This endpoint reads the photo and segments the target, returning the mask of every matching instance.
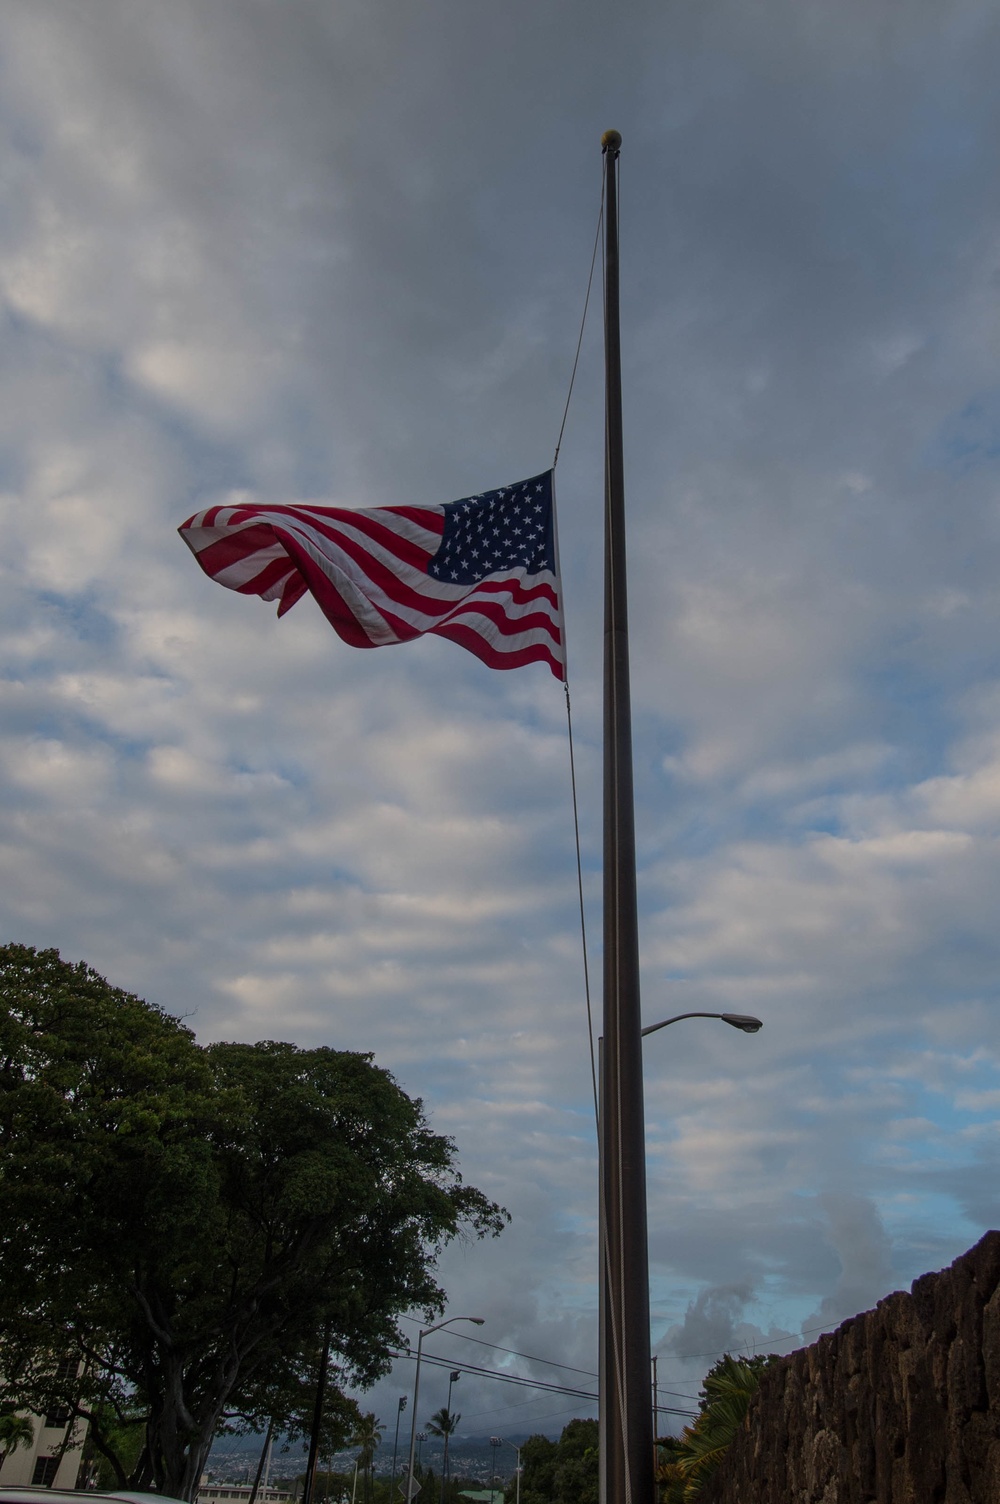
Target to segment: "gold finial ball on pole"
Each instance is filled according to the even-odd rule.
[[[618,152],[622,144],[622,138],[620,133],[615,130],[608,130],[603,135],[601,139],[602,148],[606,151]]]

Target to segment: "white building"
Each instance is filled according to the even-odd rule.
[[[197,1495],[197,1504],[236,1504],[238,1500],[243,1504],[249,1504],[252,1491],[251,1485],[205,1482],[200,1485]],[[262,1485],[257,1491],[256,1504],[292,1504],[294,1496],[292,1492],[286,1489]]]
[[[55,1409],[44,1416],[28,1415],[34,1430],[34,1439],[30,1448],[20,1447],[10,1452],[0,1466],[0,1486],[17,1487],[31,1484],[72,1490],[77,1484],[87,1424],[79,1419],[71,1423],[68,1411]]]

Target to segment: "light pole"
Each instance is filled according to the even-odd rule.
[[[442,1476],[442,1504],[445,1504],[445,1492],[449,1479],[449,1447],[452,1421],[451,1408],[451,1399],[453,1384],[461,1379],[461,1370],[450,1371],[446,1411],[448,1426],[444,1439],[444,1450]]]
[[[457,1321],[467,1321],[480,1326],[484,1324],[484,1319],[476,1317],[459,1317],[455,1316],[419,1332],[414,1383],[413,1403],[406,1489],[406,1500],[409,1504],[417,1491],[414,1487],[414,1466],[420,1372],[423,1338]]]
[[[399,1429],[401,1415],[407,1404],[407,1397],[405,1395],[399,1397],[394,1440],[394,1447],[392,1469],[392,1480],[390,1490],[390,1504],[394,1504],[395,1484]]]
[[[619,1499],[609,1500],[609,1457],[613,1443],[619,1448],[614,1461],[621,1467],[621,1439],[614,1424],[616,1418],[612,1412],[612,1397],[615,1393],[615,1367],[610,1360],[608,1327],[612,1324],[610,1310],[611,1296],[608,1272],[608,1241],[605,1216],[606,1192],[604,1154],[604,1137],[602,1133],[599,1145],[600,1164],[599,1233],[601,1276],[601,1300],[599,1310],[599,1504],[620,1504]],[[684,1019],[705,1017],[720,1020],[745,1033],[757,1033],[763,1026],[762,1021],[751,1015],[695,1011],[673,1016],[640,1029],[640,1039]],[[604,1037],[598,1039],[601,1091],[600,1110],[603,1118]],[[652,1451],[656,1455],[657,1407],[653,1398]]]
[[[490,1486],[490,1504],[493,1504],[494,1498],[496,1471],[496,1455],[498,1447],[502,1444],[500,1437],[493,1436],[489,1439],[492,1450],[491,1485]]]
[[[763,1026],[762,1021],[754,1016],[731,1013],[716,1013],[696,1011],[673,1016],[641,1029],[642,1038],[679,1021],[691,1018],[707,1018],[718,1019],[747,1034],[754,1034],[760,1031]],[[657,1362],[655,1355],[652,1360],[653,1418],[653,1436],[654,1468],[657,1451],[658,1419]]]
[[[491,1438],[491,1445],[510,1445],[515,1451],[517,1456],[516,1473],[516,1497],[515,1504],[520,1504],[521,1463],[520,1462],[521,1448],[514,1443],[501,1438]]]

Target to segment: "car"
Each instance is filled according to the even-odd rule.
[[[19,1486],[0,1486],[0,1504],[81,1504],[82,1500],[89,1504],[100,1504],[104,1501],[113,1501],[117,1504],[183,1504],[167,1496],[148,1492],[127,1490],[112,1492],[59,1490],[39,1485],[23,1485]]]

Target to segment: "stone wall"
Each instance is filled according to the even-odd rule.
[[[705,1504],[1000,1504],[1000,1232],[992,1231],[948,1269],[916,1279],[910,1293],[895,1293],[811,1346],[788,1356],[766,1372],[746,1420],[718,1473],[698,1499]]]

